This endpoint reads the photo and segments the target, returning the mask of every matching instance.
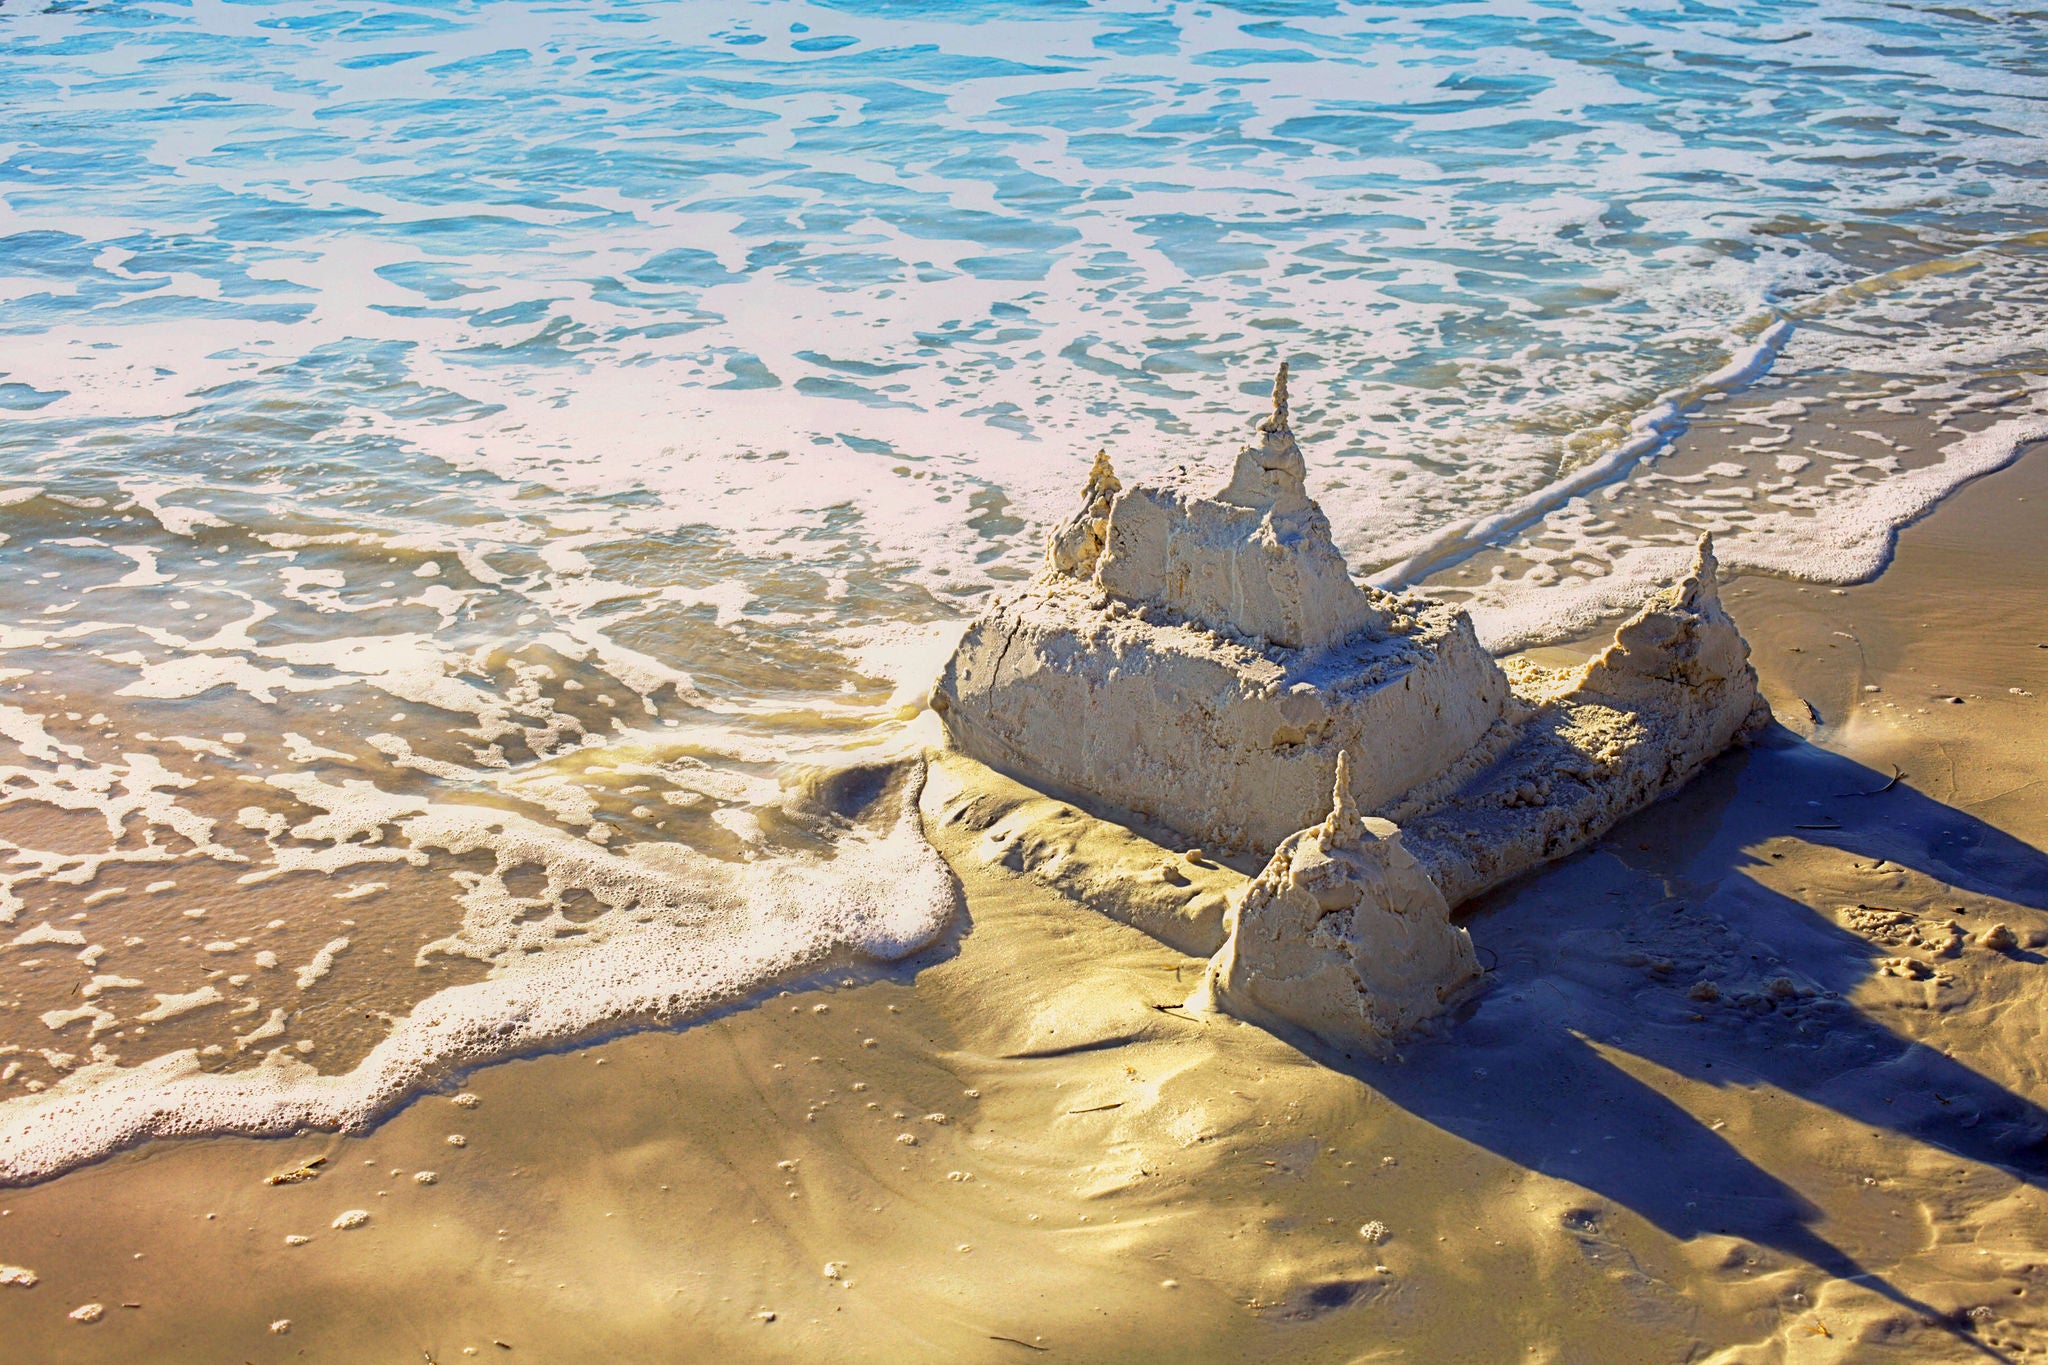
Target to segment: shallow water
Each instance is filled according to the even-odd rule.
[[[899,952],[937,930],[951,902],[891,814],[899,790],[842,809],[789,786],[806,768],[893,755],[949,629],[993,586],[1026,574],[1100,444],[1127,476],[1216,467],[1289,359],[1314,483],[1356,568],[1393,583],[1439,573],[1498,645],[1527,642],[1625,607],[1706,527],[1731,565],[1844,580],[1876,571],[1895,525],[2032,430],[2048,307],[2045,31],[2021,6],[1239,5],[542,5],[117,4],[0,10],[0,441],[0,838],[5,841],[0,1037],[13,1134],[50,1092],[161,1056],[255,1080],[158,1103],[192,1076],[130,1075],[120,1120],[100,1098],[69,1101],[75,1144],[12,1157],[20,1177],[149,1128],[348,1117],[463,1055],[588,1030],[609,1015],[672,1016],[824,955]],[[2001,426],[1961,456],[1860,436],[1788,446],[1784,419],[1825,395],[1887,413]],[[1696,401],[1701,415],[1755,426],[1752,452],[1696,469],[1661,453]],[[313,1099],[306,1066],[337,1078],[437,1008],[452,1034]]]

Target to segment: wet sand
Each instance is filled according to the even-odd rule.
[[[40,1360],[925,1360],[1908,1361],[2026,1359],[2048,1354],[2048,854],[2047,458],[2037,449],[1908,528],[1882,578],[1847,590],[1741,578],[1726,590],[1782,726],[1578,857],[1466,908],[1491,987],[1442,1037],[1420,1040],[1394,1065],[1308,1055],[1253,1028],[1177,1013],[1199,961],[1065,898],[977,829],[993,812],[947,820],[968,768],[942,764],[925,795],[929,833],[962,878],[966,908],[945,944],[893,969],[839,970],[691,1026],[491,1067],[414,1104],[365,1136],[160,1142],[0,1199],[0,1261],[34,1270],[34,1287],[0,1285],[0,1331],[16,1358]],[[1053,871],[1073,882],[1159,875],[1171,852],[1100,827]],[[1213,898],[1233,874],[1209,868],[1186,891]],[[320,1156],[315,1179],[263,1183]],[[2012,947],[1979,942],[2001,923]]]

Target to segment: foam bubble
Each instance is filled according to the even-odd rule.
[[[296,985],[301,991],[309,989],[326,976],[332,969],[337,955],[348,948],[350,939],[343,937],[331,940],[322,947],[305,967],[299,969],[296,975]]]
[[[156,1023],[173,1019],[210,1005],[221,1003],[225,998],[216,987],[204,986],[194,991],[183,993],[157,993],[155,1006],[134,1016],[140,1023]]]

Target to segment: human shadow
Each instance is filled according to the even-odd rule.
[[[1717,1132],[1710,1093],[1688,1098],[1692,1113],[1663,1092],[1764,1084],[1862,1123],[2003,1169],[2026,1183],[2048,1186],[2048,1110],[1953,1058],[1893,1031],[1846,999],[1886,958],[1911,957],[1933,971],[1947,964],[1926,947],[1866,938],[1757,879],[1770,854],[1753,852],[1771,836],[1788,834],[1925,872],[1955,887],[2040,909],[2048,883],[2048,854],[1869,768],[1781,736],[1745,754],[1728,755],[1661,811],[1626,821],[1596,847],[1475,902],[1464,916],[1490,972],[1489,989],[1437,1035],[1409,1047],[1404,1061],[1376,1062],[1319,1054],[1419,1117],[1528,1168],[1576,1183],[1681,1239],[1724,1233],[1799,1259],[1832,1276],[1857,1280],[1999,1360],[1966,1318],[1950,1318],[1896,1290],[1814,1230],[1820,1210]],[[1945,986],[1932,975],[1912,984],[1937,1001]],[[1902,940],[1920,929],[1909,917],[1885,926]]]

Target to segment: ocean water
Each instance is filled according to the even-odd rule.
[[[953,892],[904,816],[922,687],[981,596],[1028,573],[1101,447],[1127,476],[1205,478],[1224,466],[1286,359],[1313,484],[1359,574],[1460,596],[1498,648],[1537,642],[1627,610],[1709,528],[1729,566],[1845,582],[1880,571],[1895,527],[2048,429],[2048,28],[2028,6],[1885,3],[752,3],[149,3],[0,3],[0,1112],[0,1179],[32,1179],[146,1134],[362,1121],[467,1060],[694,1011],[791,972],[901,956],[944,929]],[[1794,441],[1786,420],[1827,404],[1844,415],[1838,442]],[[1748,434],[1696,459],[1671,443],[1704,421]]]

